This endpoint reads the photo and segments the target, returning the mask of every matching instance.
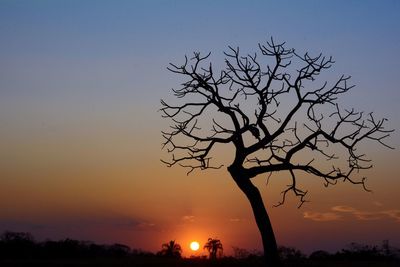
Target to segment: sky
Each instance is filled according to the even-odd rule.
[[[373,193],[367,193],[360,187],[344,183],[326,189],[318,178],[304,177],[302,185],[309,190],[310,202],[297,209],[298,199],[290,197],[284,206],[274,208],[286,183],[284,174],[276,175],[266,187],[265,177],[256,178],[272,221],[279,244],[296,247],[308,253],[318,249],[334,251],[352,242],[379,244],[385,239],[400,247],[399,149],[400,145],[400,95],[398,79],[400,72],[400,18],[400,1],[389,1],[183,1],[25,0],[0,0],[0,232],[7,230],[31,232],[38,240],[70,238],[106,243],[123,243],[132,247],[157,252],[166,241],[175,240],[182,245],[185,255],[190,256],[188,244],[193,239],[203,244],[210,237],[220,238],[228,255],[232,246],[254,250],[262,247],[249,204],[225,169],[191,173],[188,177],[184,168],[168,168],[159,161],[170,156],[162,147],[161,131],[167,129],[170,122],[161,118],[160,99],[172,99],[171,88],[177,88],[182,80],[165,69],[169,63],[182,63],[185,55],[191,55],[193,51],[212,52],[211,58],[216,68],[223,68],[224,52],[228,45],[239,46],[245,51],[256,52],[259,43],[264,43],[272,37],[301,53],[322,54],[334,57],[335,64],[326,77],[333,80],[343,74],[351,75],[356,87],[340,100],[340,104],[388,118],[389,127],[396,130],[387,142],[396,150],[389,150],[374,144],[365,146],[365,150],[374,163],[374,168],[363,172]],[[218,160],[229,165],[230,154],[228,148]]]

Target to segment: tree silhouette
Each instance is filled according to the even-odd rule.
[[[252,183],[251,179],[262,174],[267,174],[267,182],[273,172],[286,172],[291,183],[282,192],[282,198],[276,206],[284,204],[288,193],[291,192],[300,199],[299,207],[305,202],[307,191],[298,186],[298,180],[302,173],[319,177],[326,186],[333,185],[340,180],[360,185],[366,190],[364,177],[359,177],[359,171],[373,167],[369,159],[359,151],[359,145],[364,141],[375,141],[388,148],[384,141],[391,131],[384,128],[386,119],[376,119],[372,112],[366,115],[353,109],[344,109],[338,106],[338,98],[353,87],[349,82],[350,76],[342,76],[332,83],[318,81],[318,76],[331,67],[334,62],[331,58],[320,55],[313,57],[307,53],[300,55],[293,49],[285,49],[285,43],[276,44],[272,38],[264,45],[259,43],[260,59],[257,54],[241,56],[239,48],[229,47],[225,61],[226,68],[217,72],[209,61],[210,54],[203,56],[196,51],[192,58],[185,57],[185,62],[181,65],[170,64],[168,70],[183,77],[184,81],[181,88],[172,90],[179,104],[170,105],[161,99],[163,116],[172,120],[171,130],[162,132],[165,141],[162,146],[173,155],[170,161],[161,160],[169,167],[179,165],[188,168],[188,174],[195,170],[215,169],[223,166],[212,164],[212,151],[224,144],[234,148],[234,159],[227,168],[233,179],[250,202],[262,240],[267,265],[275,266],[280,265],[276,241],[271,223],[258,188]]]
[[[11,258],[32,258],[35,253],[36,248],[35,247],[35,242],[34,238],[30,233],[26,232],[16,232],[6,231],[0,235],[0,258],[6,257]]]
[[[218,252],[222,253],[223,249],[223,247],[221,241],[217,239],[209,238],[206,244],[204,245],[203,249],[207,249],[209,253],[209,257],[211,260],[215,260],[217,258],[217,254]]]
[[[162,249],[159,253],[159,255],[167,257],[178,258],[182,257],[181,256],[182,250],[180,245],[173,240],[172,240],[167,243],[162,244]]]

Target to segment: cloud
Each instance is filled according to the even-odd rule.
[[[377,220],[382,219],[381,213],[379,212],[368,212],[360,211],[356,211],[352,213],[358,220]]]
[[[309,219],[315,221],[323,222],[330,221],[335,221],[340,220],[342,216],[338,215],[337,213],[329,212],[304,212],[303,215],[305,219]]]
[[[381,213],[390,217],[390,218],[394,218],[396,221],[400,222],[400,210],[385,210],[387,211],[382,211]]]
[[[372,211],[374,212],[368,211],[362,211],[349,206],[335,206],[331,208],[333,211],[342,212],[346,212],[352,214],[356,219],[361,220],[377,220],[387,218],[387,217],[392,218],[400,222],[400,210],[390,210]],[[372,203],[376,206],[382,206],[384,205],[378,202],[377,202]]]
[[[182,219],[184,222],[193,223],[195,220],[195,216],[191,215],[184,215],[182,218]]]
[[[152,228],[156,226],[156,224],[151,222],[142,222],[138,224],[134,227],[137,229],[145,229]]]
[[[358,211],[354,208],[349,206],[335,206],[331,208],[331,210],[339,212],[350,212],[350,213]]]
[[[395,219],[395,221],[400,222],[400,210],[396,209],[391,210],[369,211],[359,210],[353,207],[349,206],[341,205],[343,206],[333,206],[330,210],[334,212],[313,212],[309,211],[303,213],[303,218],[323,222],[327,221],[331,221],[340,220],[343,216],[340,214],[346,213],[352,215],[355,219],[365,221],[378,220],[391,218],[389,219]],[[374,202],[373,204],[376,206],[384,206],[380,203],[378,204]]]
[[[361,211],[356,209],[356,208],[349,206],[335,206],[330,209],[337,212],[338,212],[351,214],[357,218],[355,219],[362,220],[377,220],[382,218],[382,216],[381,212],[377,212]]]

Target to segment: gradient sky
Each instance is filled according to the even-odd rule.
[[[387,116],[391,128],[397,129],[388,142],[397,150],[388,150],[376,145],[365,147],[366,151],[374,161],[375,168],[365,172],[372,193],[366,193],[360,187],[342,184],[326,189],[318,179],[304,178],[304,187],[309,189],[310,202],[297,210],[298,200],[292,196],[282,208],[271,208],[280,200],[279,195],[285,183],[283,175],[276,175],[267,188],[263,176],[256,181],[261,189],[280,244],[298,247],[306,252],[318,249],[336,250],[352,242],[376,244],[387,238],[395,245],[400,246],[400,182],[399,178],[400,138],[400,91],[398,79],[400,75],[400,1],[178,1],[0,0],[0,230],[29,231],[41,240],[46,238],[57,239],[68,237],[106,243],[118,242],[156,252],[162,243],[174,239],[181,244],[187,256],[189,241],[195,239],[203,243],[209,237],[219,237],[229,254],[232,246],[258,250],[261,244],[249,205],[224,168],[205,172],[196,172],[187,177],[185,169],[164,167],[159,158],[168,158],[167,152],[161,150],[161,132],[169,123],[161,119],[158,111],[160,98],[172,99],[170,89],[179,85],[180,79],[166,70],[169,62],[181,63],[185,54],[211,51],[217,67],[224,61],[222,52],[228,45],[239,46],[245,51],[256,51],[258,42],[264,42],[272,36],[300,52],[323,53],[334,57],[336,63],[327,77],[333,79],[342,73],[352,75],[355,88],[339,101],[343,106],[375,112],[378,117]],[[220,159],[221,163],[230,163],[228,156]]]

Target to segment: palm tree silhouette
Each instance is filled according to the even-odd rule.
[[[162,249],[159,253],[159,255],[169,257],[179,258],[181,257],[182,249],[180,245],[173,240],[172,240],[167,243],[162,244]]]
[[[217,239],[209,238],[207,242],[204,246],[203,249],[207,249],[209,253],[209,258],[213,260],[217,258],[217,253],[219,252],[220,254],[218,255],[221,255],[223,250],[223,247],[221,241]]]

